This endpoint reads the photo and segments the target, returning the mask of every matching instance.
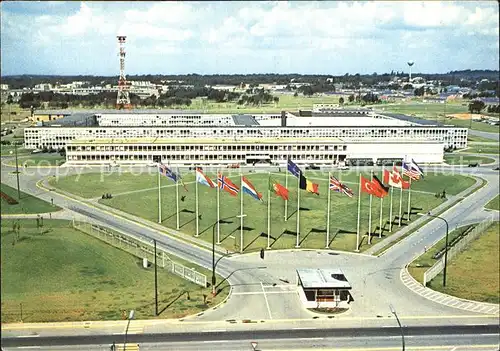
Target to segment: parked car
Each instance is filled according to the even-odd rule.
[[[477,162],[475,163],[470,163],[469,162],[468,167],[478,167],[479,165]]]

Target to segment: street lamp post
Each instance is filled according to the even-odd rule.
[[[134,310],[131,310],[128,317],[128,321],[125,333],[124,342],[124,348],[122,349],[126,350],[127,336],[130,323],[130,322],[134,317]]]
[[[158,290],[157,271],[157,246],[156,241],[157,240],[153,239],[154,245],[154,273],[155,277],[154,281],[155,289],[155,316],[158,316]]]
[[[403,328],[396,312],[394,308],[391,303],[390,307],[391,311],[391,313],[393,313],[397,321],[401,332],[402,342],[402,351],[405,351],[405,344],[404,333]]]
[[[428,211],[427,216],[435,218],[440,219],[445,222],[446,226],[446,230],[445,247],[445,251],[443,277],[443,287],[447,286],[446,285],[447,262],[448,245],[449,231],[449,224],[445,218],[439,216],[433,215],[429,212]]]

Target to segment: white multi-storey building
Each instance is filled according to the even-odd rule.
[[[405,155],[412,155],[417,162],[442,162],[444,147],[463,148],[467,146],[467,129],[434,124],[420,125],[413,119],[403,119],[369,111],[365,113],[345,111],[334,116],[330,114],[311,117],[299,117],[287,112],[280,114],[242,115],[186,113],[161,113],[153,111],[145,113],[123,112],[99,112],[90,114],[83,120],[74,115],[40,126],[25,128],[25,147],[31,149],[47,147],[67,149],[67,163],[146,162],[153,161],[154,156],[171,162],[186,164],[215,162],[220,163],[279,162],[289,156],[300,162],[329,163],[357,159],[401,158]]]

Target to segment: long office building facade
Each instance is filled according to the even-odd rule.
[[[214,161],[221,163],[277,162],[291,156],[303,162],[328,163],[364,158],[375,159],[383,157],[390,158],[405,155],[412,155],[421,162],[442,162],[443,149],[451,147],[458,149],[467,147],[467,129],[430,123],[424,123],[365,110],[337,111],[303,117],[284,111],[280,114],[243,115],[186,113],[181,112],[159,113],[102,112],[86,116],[84,123],[68,117],[46,124],[25,128],[25,148],[38,149],[44,148],[67,149],[67,163],[103,163],[110,162],[135,163],[149,162],[161,155],[162,160],[187,164],[201,162],[206,163]]]

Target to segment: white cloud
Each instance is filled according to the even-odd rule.
[[[201,72],[217,56],[218,67],[230,57],[222,67],[229,69],[229,65],[238,65],[240,71],[261,67],[262,72],[268,67],[300,71],[303,64],[318,70],[328,70],[331,64],[344,72],[369,63],[371,72],[384,67],[402,69],[391,62],[400,60],[404,63],[410,56],[424,67],[424,63],[431,69],[440,65],[455,65],[466,68],[486,62],[491,67],[498,66],[498,6],[490,2],[375,2],[275,2],[200,2],[149,2],[125,3],[101,2],[63,3],[37,10],[26,3],[13,12],[16,2],[2,3],[2,21],[1,26],[2,56],[14,57],[21,46],[25,53],[54,52],[62,48],[75,57],[91,52],[91,57],[104,57],[117,52],[116,35],[127,35],[127,50],[131,61],[141,59],[129,67],[138,67],[149,59],[156,60],[163,55],[179,56],[178,68],[197,64]],[[459,55],[472,39],[475,45],[468,45],[469,55]],[[50,64],[58,68],[58,59],[52,55]],[[97,65],[98,61],[85,64]],[[17,69],[14,59],[11,65]]]

